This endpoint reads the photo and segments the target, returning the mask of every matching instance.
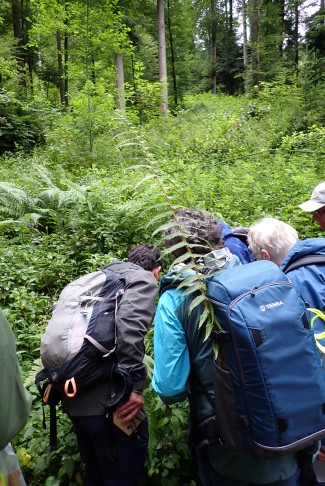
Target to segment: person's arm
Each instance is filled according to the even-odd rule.
[[[133,391],[130,396],[129,400],[118,409],[118,415],[122,417],[124,421],[131,420],[143,406],[144,402],[142,391],[146,385],[146,369],[143,362],[144,352],[144,338],[153,320],[155,309],[155,298],[157,291],[157,282],[152,273],[141,269],[131,273],[122,299],[116,316],[117,334],[117,358],[120,364],[126,367],[130,373],[133,381]]]
[[[190,369],[190,363],[188,350],[184,331],[181,324],[177,318],[175,311],[180,304],[181,298],[179,298],[181,291],[172,290],[164,292],[159,301],[155,318],[154,335],[154,374],[152,382],[152,386],[160,397],[166,404],[170,404],[182,401],[186,398],[188,391],[188,381]]]

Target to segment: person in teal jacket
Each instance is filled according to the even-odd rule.
[[[168,227],[165,233],[166,246],[172,249],[173,256],[184,261],[174,267],[171,272],[161,278],[160,295],[155,318],[154,335],[154,354],[155,362],[152,386],[166,405],[189,399],[190,411],[189,427],[190,431],[190,445],[201,486],[243,486],[265,484],[275,486],[294,486],[299,484],[299,470],[296,456],[292,454],[269,460],[261,460],[231,452],[219,444],[214,418],[213,355],[212,341],[206,334],[206,325],[199,326],[201,316],[204,309],[203,303],[189,311],[197,292],[184,294],[184,287],[176,288],[181,283],[186,286],[186,277],[189,288],[195,272],[189,268],[188,263],[194,259],[188,254],[189,247],[202,274],[218,272],[241,264],[239,258],[231,253],[224,245],[221,226],[213,216],[198,210],[181,209],[177,211],[175,224]]]

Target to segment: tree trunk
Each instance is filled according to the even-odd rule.
[[[68,98],[69,90],[69,82],[68,73],[69,53],[69,38],[67,34],[64,37],[64,88],[64,99],[65,107],[68,107],[68,103],[69,97]]]
[[[56,34],[57,47],[57,51],[58,73],[58,83],[60,98],[60,102],[63,107],[65,104],[64,80],[63,60],[62,51],[62,49],[61,32],[58,30]]]
[[[229,0],[229,33],[231,37],[232,37],[234,33],[233,16],[233,0]]]
[[[67,33],[68,31],[69,25],[68,8],[68,4],[65,0],[64,8],[65,6],[65,19],[64,23],[66,27],[66,29],[64,37],[64,63],[63,67],[64,71],[64,99],[65,107],[68,107],[69,101],[69,79],[68,74],[69,74],[68,70],[69,64],[69,37]]]
[[[216,7],[216,0],[211,0],[210,6],[211,24],[211,32],[210,36],[211,42],[211,92],[214,96],[216,93],[216,72],[217,50],[217,30]]]
[[[165,35],[165,25],[164,4],[164,0],[157,0],[157,9],[158,31],[158,50],[159,72],[159,78],[161,86],[161,97],[160,110],[162,114],[166,114],[168,111],[168,96],[167,73],[166,46]]]
[[[299,54],[299,8],[298,4],[299,0],[295,0],[294,11],[294,61],[296,76],[298,76],[298,72]]]
[[[22,45],[22,10],[20,0],[11,0],[12,11],[13,29],[14,37],[17,42],[17,53],[16,58],[18,74],[18,81],[20,86],[26,88],[25,60],[23,51],[21,47]]]
[[[248,50],[247,46],[248,42],[247,29],[247,5],[246,0],[242,0],[242,11],[243,33],[243,57],[244,71],[245,93],[249,92],[248,91]]]
[[[285,0],[280,0],[280,11],[281,27],[283,38],[280,39],[279,44],[279,51],[281,55],[282,57],[283,55],[283,40],[285,36],[285,17],[286,13],[285,6]]]
[[[119,109],[123,111],[125,111],[125,105],[124,84],[124,75],[123,54],[121,53],[116,53],[115,56],[115,63],[117,75],[117,79],[116,83],[117,89],[117,94],[116,105],[117,109]]]
[[[259,75],[260,77],[259,69],[260,71],[259,48],[259,31],[260,25],[259,21],[258,0],[251,0],[251,35],[252,57],[251,63],[252,75],[252,82],[253,86],[258,85],[260,80]]]
[[[171,63],[172,79],[173,83],[174,99],[175,105],[176,107],[178,102],[177,83],[176,73],[175,62],[174,47],[172,31],[171,25],[170,4],[170,0],[168,0],[167,3],[167,13],[168,11],[167,20],[169,40],[169,41],[171,56]]]

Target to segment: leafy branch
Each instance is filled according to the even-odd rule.
[[[134,191],[140,191],[143,198],[143,193],[149,185],[154,186],[156,195],[162,201],[157,205],[152,205],[151,208],[155,214],[150,219],[147,226],[154,227],[160,222],[162,223],[153,231],[152,237],[163,234],[163,242],[179,237],[180,242],[164,250],[164,256],[172,256],[176,250],[183,249],[181,257],[172,259],[172,267],[179,266],[175,278],[175,284],[185,271],[190,273],[175,287],[182,290],[182,296],[194,296],[189,308],[189,314],[199,305],[203,305],[204,309],[200,315],[199,328],[206,324],[206,336],[209,336],[216,322],[212,305],[206,294],[206,276],[202,272],[203,265],[197,263],[197,258],[203,256],[194,252],[201,245],[188,243],[188,225],[184,225],[178,216],[177,210],[183,207],[192,207],[176,189],[178,185],[163,168],[163,164],[159,164],[159,160],[155,160],[153,153],[149,148],[149,144],[142,138],[136,128],[123,118],[129,129],[121,132],[118,136],[124,139],[119,143],[119,148],[132,146],[138,149],[138,155],[141,160],[139,164],[130,167],[131,170],[141,170],[147,174],[134,186]],[[207,252],[211,251],[210,244],[203,245]],[[171,233],[166,234],[166,229],[175,228]]]

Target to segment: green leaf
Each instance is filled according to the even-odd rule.
[[[200,305],[200,304],[206,300],[206,297],[203,295],[198,295],[191,303],[189,307],[189,308],[188,312],[190,316],[190,314],[195,308],[196,307]],[[208,311],[208,309],[204,309],[203,313],[204,315],[205,311]]]
[[[197,291],[201,291],[202,287],[202,283],[200,282],[196,283],[198,284],[194,284],[189,287],[188,287],[182,292],[182,296],[185,296],[193,293]]]
[[[208,308],[205,308],[200,317],[199,325],[199,329],[211,318],[211,314]],[[211,332],[210,330],[209,334],[209,336]]]

